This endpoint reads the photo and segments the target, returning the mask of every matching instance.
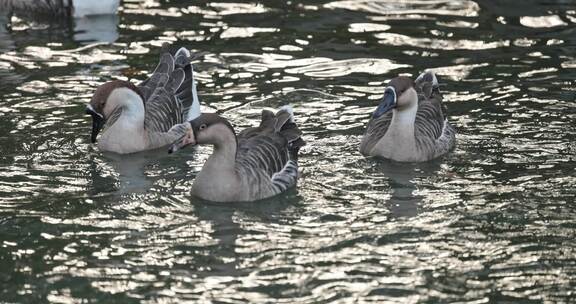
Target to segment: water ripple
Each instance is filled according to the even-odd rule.
[[[76,21],[73,25],[52,24],[16,16],[9,20],[0,13],[0,22],[11,27],[0,26],[0,208],[0,295],[5,302],[157,302],[304,303],[541,302],[570,303],[574,297],[573,279],[576,275],[574,162],[576,149],[573,25],[576,21],[575,9],[566,1],[529,0],[523,5],[492,0],[463,1],[344,1],[282,2],[187,3],[159,1],[124,1],[118,18]],[[206,111],[218,111],[238,129],[257,125],[261,110],[291,104],[308,145],[301,149],[299,187],[275,198],[254,204],[225,205],[202,202],[188,195],[192,182],[211,151],[208,147],[191,148],[171,156],[160,150],[129,156],[108,155],[89,143],[90,123],[84,115],[84,106],[97,86],[113,78],[141,82],[154,66],[165,41],[192,49],[199,92]],[[459,132],[457,149],[445,157],[425,164],[402,164],[363,157],[358,151],[361,134],[389,79],[399,74],[414,76],[428,68],[438,74],[450,119]]]

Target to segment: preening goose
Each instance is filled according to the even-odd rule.
[[[186,130],[184,122],[200,116],[200,107],[195,86],[189,51],[181,47],[174,55],[168,52],[162,54],[158,65],[151,76],[137,86],[130,82],[117,80],[108,82],[100,86],[96,91],[86,109],[86,113],[92,116],[93,122],[91,141],[95,144],[99,131],[104,128],[97,145],[101,150],[123,154],[132,153],[167,146],[183,136]]]
[[[299,150],[305,143],[301,137],[301,133],[293,119],[293,113],[290,107],[284,106],[276,114],[265,109],[262,113],[262,119],[259,127],[251,128],[242,131],[236,136],[233,128],[227,120],[215,114],[204,114],[188,123],[188,132],[170,148],[170,153],[190,144],[208,144],[213,146],[214,150],[195,179],[192,188],[192,195],[207,200],[217,202],[229,202],[254,201],[274,196],[296,185],[298,174],[297,156]]]
[[[360,145],[360,152],[365,155],[381,157],[402,162],[418,162],[431,160],[448,152],[455,146],[455,130],[446,118],[445,108],[442,103],[442,96],[439,90],[437,78],[433,72],[424,72],[414,81],[407,77],[398,77],[391,80],[385,90],[383,99],[372,115]]]

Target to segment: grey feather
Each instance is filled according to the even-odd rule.
[[[375,119],[371,118],[369,122],[360,146],[360,151],[365,154],[368,154],[367,151],[371,151],[381,138],[385,135],[388,130],[392,119],[392,110],[379,117]]]
[[[187,118],[194,99],[192,87],[193,87],[193,80],[192,69],[187,50],[181,48],[173,56],[170,52],[163,53],[157,66],[151,76],[140,84],[139,88],[144,98],[146,112],[144,125],[145,129],[151,132],[168,132],[174,125],[183,123]]]
[[[294,133],[301,134],[292,118],[292,114],[284,110],[280,110],[275,116],[269,111],[264,110],[262,114],[262,120],[259,127],[246,129],[237,136],[238,144],[236,166],[239,176],[242,176],[245,186],[251,188],[250,193],[255,196],[261,198],[280,193],[296,185],[298,174],[297,156],[299,148],[305,144],[299,135],[294,139]],[[297,130],[297,132],[290,132],[287,137],[285,130]],[[299,139],[299,145],[292,144]]]

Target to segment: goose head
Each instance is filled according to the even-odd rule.
[[[174,143],[172,145],[169,150],[170,154],[189,145],[197,145],[206,144],[213,145],[218,148],[220,146],[231,141],[235,141],[235,133],[233,128],[227,120],[214,113],[205,113],[193,120],[189,121],[185,135]]]
[[[392,79],[390,81],[385,89],[384,96],[377,109],[373,114],[373,118],[377,118],[389,111],[393,109],[400,111],[410,108],[418,103],[418,96],[414,86],[413,80],[408,77],[401,76]]]
[[[115,80],[103,84],[97,88],[90,102],[86,108],[86,114],[91,115],[93,120],[92,125],[91,142],[95,143],[98,134],[112,113],[123,104],[133,102],[142,102],[143,99],[138,89],[135,85],[128,81]]]

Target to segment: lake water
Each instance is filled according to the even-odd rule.
[[[0,303],[212,303],[513,303],[576,303],[576,1],[566,0],[499,1],[495,0],[379,1],[353,0],[237,2],[126,0],[117,16],[94,17],[56,24],[13,18],[7,28],[8,18],[0,13],[0,18],[0,100]],[[112,79],[142,80],[154,68],[163,42],[187,47],[194,53],[199,93],[206,111],[218,111],[238,129],[258,124],[260,110],[291,104],[308,145],[301,150],[299,188],[267,201],[232,205],[210,204],[191,198],[188,191],[211,148],[187,149],[171,156],[163,150],[122,157],[102,153],[89,142],[91,123],[83,111],[97,85]],[[399,74],[415,76],[427,68],[437,72],[451,121],[458,131],[457,148],[447,156],[429,163],[407,164],[364,158],[358,151],[359,140],[388,80]]]

